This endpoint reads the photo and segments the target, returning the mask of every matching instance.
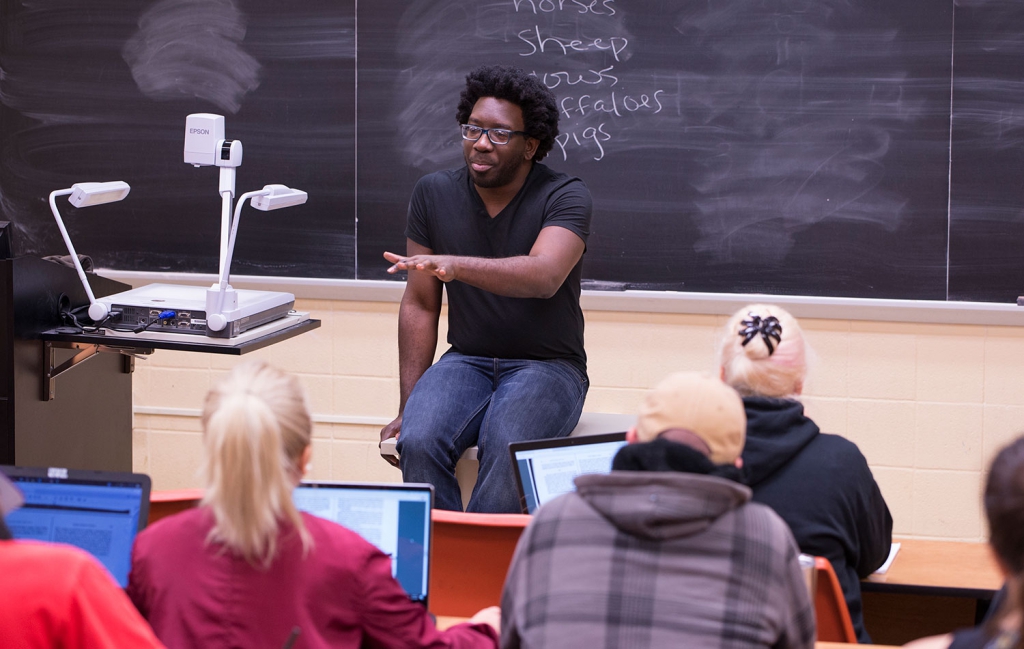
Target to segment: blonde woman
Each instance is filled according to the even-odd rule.
[[[127,592],[167,647],[295,647],[496,647],[496,626],[482,623],[461,624],[442,633],[436,630],[424,607],[411,601],[392,575],[390,559],[351,530],[296,510],[291,496],[311,458],[311,419],[299,381],[259,361],[241,365],[207,395],[203,411],[205,495],[200,507],[162,520],[142,533],[136,542]],[[482,611],[482,620],[494,612]]]
[[[789,313],[778,306],[757,304],[742,308],[731,317],[723,332],[719,356],[722,378],[742,395],[747,418],[747,436],[742,458],[747,485],[753,490],[753,500],[771,506],[788,524],[802,552],[829,558],[841,583],[859,641],[871,641],[864,627],[860,594],[860,579],[874,572],[887,558],[891,542],[892,517],[868,466],[856,445],[842,437],[821,433],[817,425],[805,415],[799,399],[807,372],[807,347],[801,327]]]

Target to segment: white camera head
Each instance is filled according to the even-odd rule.
[[[241,165],[243,149],[241,141],[237,140],[222,140],[218,145],[217,149],[216,166],[233,168]]]
[[[196,166],[212,166],[217,164],[222,144],[225,138],[225,120],[223,116],[205,113],[187,115],[186,120],[184,150],[184,162]],[[239,159],[241,154],[239,149]]]

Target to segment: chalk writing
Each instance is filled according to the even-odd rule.
[[[571,11],[581,14],[590,13],[596,15],[614,16],[617,12],[613,6],[615,0],[592,0],[585,2],[578,0],[512,0],[516,12],[531,12],[535,15],[543,13],[552,13],[562,11]]]
[[[546,87],[553,90],[563,85],[572,86],[580,84],[597,85],[610,81],[610,85],[615,86],[619,81],[618,77],[609,73],[614,70],[614,66],[610,66],[601,70],[588,70],[584,73],[573,73],[566,71],[546,72],[539,74],[533,70],[532,75],[538,77]]]
[[[609,51],[617,62],[623,60],[622,55],[629,43],[628,39],[622,37],[594,38],[581,39],[552,36],[543,36],[539,26],[535,25],[532,29],[523,29],[516,35],[521,41],[530,47],[530,51],[519,53],[524,57],[547,52],[560,52],[563,56],[578,52]]]
[[[604,97],[596,98],[588,94],[578,96],[563,96],[558,103],[561,113],[567,118],[571,119],[574,115],[585,116],[591,112],[608,113],[620,117],[626,113],[631,113],[643,110],[649,110],[654,114],[661,113],[663,106],[659,97],[666,91],[658,89],[652,94],[643,94],[635,95],[621,94],[617,96],[614,91]]]
[[[568,160],[568,147],[592,148],[589,146],[592,144],[597,148],[597,154],[593,156],[593,160],[598,161],[604,158],[605,152],[602,142],[607,142],[612,139],[612,136],[604,130],[605,123],[601,123],[596,127],[586,127],[580,134],[574,131],[561,133],[556,138],[556,143],[560,149],[564,160]]]
[[[626,28],[620,11],[616,10],[614,0],[509,0],[514,13],[532,16],[551,15],[553,22],[531,25],[515,32],[519,45],[518,55],[549,61],[552,56],[572,60],[553,69],[538,64],[530,73],[555,93],[562,122],[554,153],[566,161],[575,156],[593,162],[604,160],[610,147],[614,147],[617,131],[615,122],[628,119],[629,128],[644,130],[634,119],[639,115],[659,116],[665,109],[666,90],[648,82],[627,81],[630,70],[618,68],[631,58],[634,40]],[[587,65],[595,55],[609,57],[609,63],[603,67]],[[584,15],[586,19],[566,17]]]

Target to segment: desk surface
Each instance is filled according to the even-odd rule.
[[[182,334],[176,339],[154,338],[114,332],[102,333],[85,333],[69,334],[46,331],[39,335],[44,342],[96,345],[112,348],[157,349],[238,355],[257,350],[320,327],[320,320],[307,319],[290,326],[272,331],[264,335],[259,335],[261,327],[252,330],[255,336],[233,344],[199,335]],[[275,323],[269,323],[263,327],[268,327]]]
[[[891,597],[904,598],[908,595],[938,596],[944,602],[968,601],[951,598],[991,599],[1003,583],[1003,579],[986,543],[897,539],[901,544],[900,550],[886,574],[872,576],[862,582],[862,591],[873,594],[865,596],[865,616],[870,628],[872,619],[868,614],[878,612],[868,606],[870,598],[889,597],[881,603],[892,618],[883,621],[911,632],[890,638],[872,630],[877,639],[899,642],[912,638],[948,631],[957,626],[971,626],[975,617],[973,602],[964,620],[943,618],[947,624],[941,628],[925,625],[914,626],[914,614],[921,607],[932,609],[935,599],[910,597],[920,605],[908,613],[905,609],[893,609]],[[444,628],[466,620],[462,618],[438,617],[438,627]],[[841,649],[849,644],[819,642],[816,649]]]
[[[460,623],[468,621],[468,618],[445,616],[437,616],[436,620],[436,624],[439,629],[443,630]],[[824,642],[815,642],[815,649],[848,649],[854,645],[844,643]],[[871,645],[880,649],[885,649],[889,647],[895,647],[895,645]]]
[[[850,647],[855,647],[858,645],[853,645],[842,642],[816,642],[814,645],[814,649],[850,649]],[[866,645],[870,647],[878,647],[878,649],[885,649],[890,648],[895,649],[901,645]]]
[[[861,583],[865,592],[899,592],[913,594],[958,596],[990,599],[1002,585],[1003,578],[990,552],[988,545],[984,543],[899,539],[895,539],[902,546],[886,574],[873,574]]]

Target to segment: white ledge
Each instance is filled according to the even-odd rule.
[[[314,413],[310,416],[314,423],[357,425],[383,426],[389,423],[392,419],[387,417],[373,416],[318,414]],[[170,416],[177,417],[200,418],[203,410],[196,408],[184,408],[134,405],[133,410],[134,415]]]
[[[1024,308],[1011,303],[968,302],[763,295],[759,294],[699,293],[633,290],[618,291],[584,290],[580,301],[585,311],[638,312],[714,315],[730,315],[743,306],[755,302],[766,302],[784,306],[799,318],[903,322],[915,323],[1024,326]],[[231,277],[231,284],[237,288],[291,292],[300,299],[382,302],[400,302],[405,286],[403,281],[243,276]],[[98,274],[137,287],[156,282],[195,285],[212,285],[217,278],[214,274],[195,274],[124,271],[100,269]]]

